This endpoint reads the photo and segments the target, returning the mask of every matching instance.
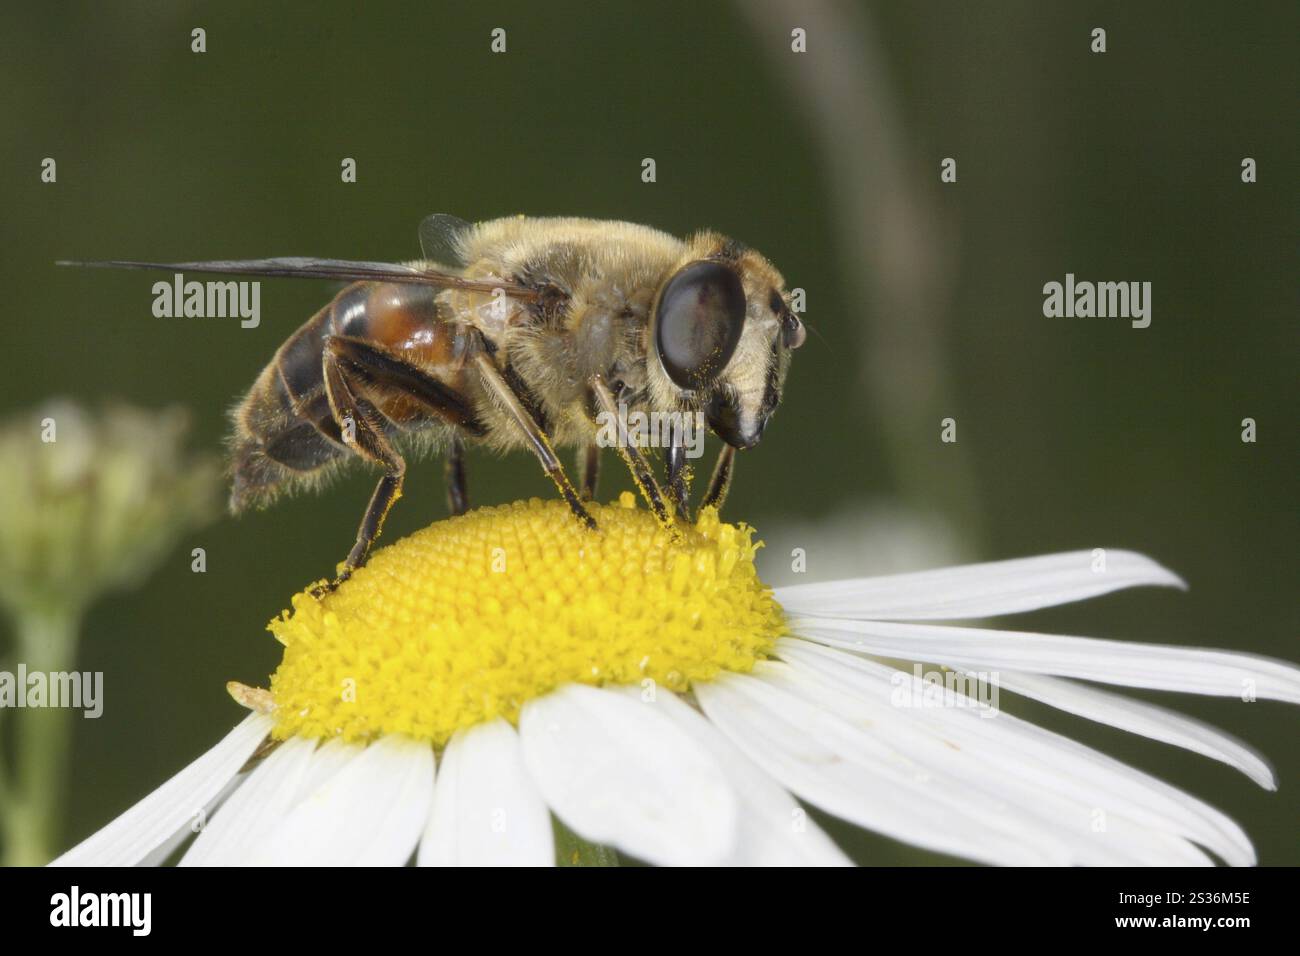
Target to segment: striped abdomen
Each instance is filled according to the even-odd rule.
[[[298,480],[313,481],[322,468],[349,454],[331,411],[324,384],[323,359],[329,336],[347,336],[376,345],[436,378],[453,391],[463,394],[465,357],[472,340],[464,325],[440,320],[437,288],[403,284],[366,282],[349,285],[298,330],[279,348],[233,416],[231,510],[268,503],[285,485]],[[412,430],[442,422],[463,426],[457,415],[432,418],[429,409],[398,391],[375,388],[363,394],[387,419],[387,431]]]

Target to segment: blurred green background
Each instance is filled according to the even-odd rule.
[[[815,529],[864,506],[939,531],[936,549],[980,560],[1095,546],[1134,547],[1185,575],[1191,592],[1143,590],[1013,619],[1013,627],[1300,656],[1296,641],[1296,314],[1297,8],[1295,4],[789,3],[700,4],[674,0],[653,4],[142,3],[5,6],[0,60],[4,337],[0,411],[10,415],[53,395],[192,409],[197,447],[218,450],[226,414],[284,338],[333,294],[324,282],[263,282],[261,328],[242,330],[236,320],[154,319],[150,275],[56,270],[59,257],[189,259],[300,255],[399,260],[417,256],[416,225],[430,211],[481,219],[512,213],[583,215],[645,222],[678,234],[710,226],[762,249],[808,297],[809,343],[796,357],[784,404],[760,448],[742,456],[729,512],[808,548],[809,579],[858,571],[852,559],[820,561]],[[293,592],[343,557],[374,478],[359,470],[327,492],[195,532],[141,590],[104,599],[88,616],[79,668],[106,672],[103,719],[77,721],[66,846],[108,820],[214,742],[241,714],[222,689],[227,678],[264,685],[279,656],[264,626]],[[1300,863],[1300,713],[1279,704],[1141,694],[1218,724],[1258,746],[1275,761],[1282,791],[1269,795],[1221,764],[1021,703],[1023,712],[1198,793],[1242,822],[1267,865]],[[1081,279],[1153,282],[1153,325],[1140,331],[1117,319],[1044,319],[1041,287],[1070,271]],[[552,493],[531,459],[470,456],[470,492],[478,504]],[[388,535],[406,533],[445,513],[439,464],[415,465]],[[944,862],[881,837],[839,834],[864,863]],[[881,535],[857,542],[861,568],[871,567]],[[190,547],[207,548],[208,573],[190,573]],[[957,444],[939,442],[940,418],[957,419]],[[507,29],[508,53],[489,53],[491,28]],[[357,158],[358,183],[340,183],[341,158]],[[1108,30],[1108,53],[1088,52],[1094,26]],[[808,53],[790,52],[791,28],[808,29]],[[958,182],[939,183],[942,158],[958,160]],[[207,29],[207,53],[190,53],[191,28]],[[58,184],[38,180],[45,156],[57,159]],[[1258,183],[1240,182],[1244,156],[1258,160]],[[1258,421],[1258,443],[1239,440],[1245,416]],[[641,182],[642,158],[656,158],[658,182]],[[610,466],[601,493],[629,484]]]

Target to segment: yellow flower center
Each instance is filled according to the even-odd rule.
[[[589,506],[601,529],[593,534],[574,520],[563,502],[534,500],[480,510],[437,523],[374,553],[366,565],[330,594],[318,599],[307,590],[293,597],[292,608],[267,626],[286,649],[271,682],[276,737],[369,739],[393,732],[442,744],[457,730],[501,716],[514,721],[524,703],[567,683],[658,685],[679,692],[724,670],[749,671],[783,632],[783,613],[755,570],[752,528],[722,523],[713,509],[705,509],[696,524],[669,532],[626,493],[618,504]]]

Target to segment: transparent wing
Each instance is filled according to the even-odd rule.
[[[153,270],[275,277],[317,278],[351,281],[381,281],[459,289],[466,291],[491,292],[499,289],[512,298],[527,301],[537,301],[540,293],[527,287],[492,279],[469,279],[449,273],[402,264],[303,257],[281,257],[249,260],[222,260],[166,263],[128,260],[76,261],[58,261],[56,265],[137,270]]]
[[[464,233],[473,228],[471,223],[452,215],[443,213],[435,213],[424,218],[419,227],[419,241],[424,258],[434,262],[464,264],[461,239]]]

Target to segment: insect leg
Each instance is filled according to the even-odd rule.
[[[452,441],[445,465],[445,474],[449,511],[454,516],[463,514],[469,509],[464,461],[464,444],[460,436],[455,436]]]
[[[731,484],[734,470],[735,448],[729,445],[724,444],[716,463],[702,506],[716,508],[720,510],[727,497]]]
[[[687,483],[686,452],[682,434],[675,434],[668,450],[667,472],[668,490],[673,500],[676,516],[685,523],[690,521],[689,498],[689,491]]]
[[[400,396],[416,400],[437,418],[472,435],[483,436],[486,428],[477,420],[472,404],[464,395],[401,357],[360,338],[335,335],[328,338],[327,349],[347,371],[350,380],[354,381],[361,392],[378,396]]]
[[[600,447],[597,443],[592,442],[579,451],[579,464],[580,494],[583,501],[593,500],[596,496],[600,465]]]
[[[332,590],[350,577],[352,571],[364,564],[392,505],[400,497],[405,471],[405,462],[383,433],[380,413],[372,404],[357,395],[349,371],[331,342],[327,344],[323,359],[325,389],[333,415],[340,428],[345,444],[362,457],[380,464],[386,471],[377,485],[359,527],[356,540],[344,563],[344,567],[335,580],[321,591]]]
[[[593,530],[597,527],[596,522],[584,506],[557,457],[546,433],[531,414],[527,410],[486,351],[478,351],[473,358],[484,385],[512,418],[524,434],[547,475],[554,482],[575,516]]]
[[[332,414],[346,444],[360,456],[383,465],[386,473],[378,484],[361,523],[356,540],[339,578],[328,587],[334,588],[365,562],[391,507],[400,496],[406,464],[382,430],[384,417],[374,402],[387,395],[413,399],[428,409],[435,417],[470,434],[481,435],[485,431],[465,397],[422,370],[364,340],[346,336],[331,336],[327,341],[323,359],[324,383]],[[461,496],[464,500],[462,468]]]
[[[639,489],[659,521],[667,526],[672,523],[664,503],[664,498],[652,471],[639,449],[633,445],[627,432],[626,423],[620,416],[613,396],[601,375],[597,374],[590,379],[589,386],[601,410],[618,423],[618,451],[628,467]]]

